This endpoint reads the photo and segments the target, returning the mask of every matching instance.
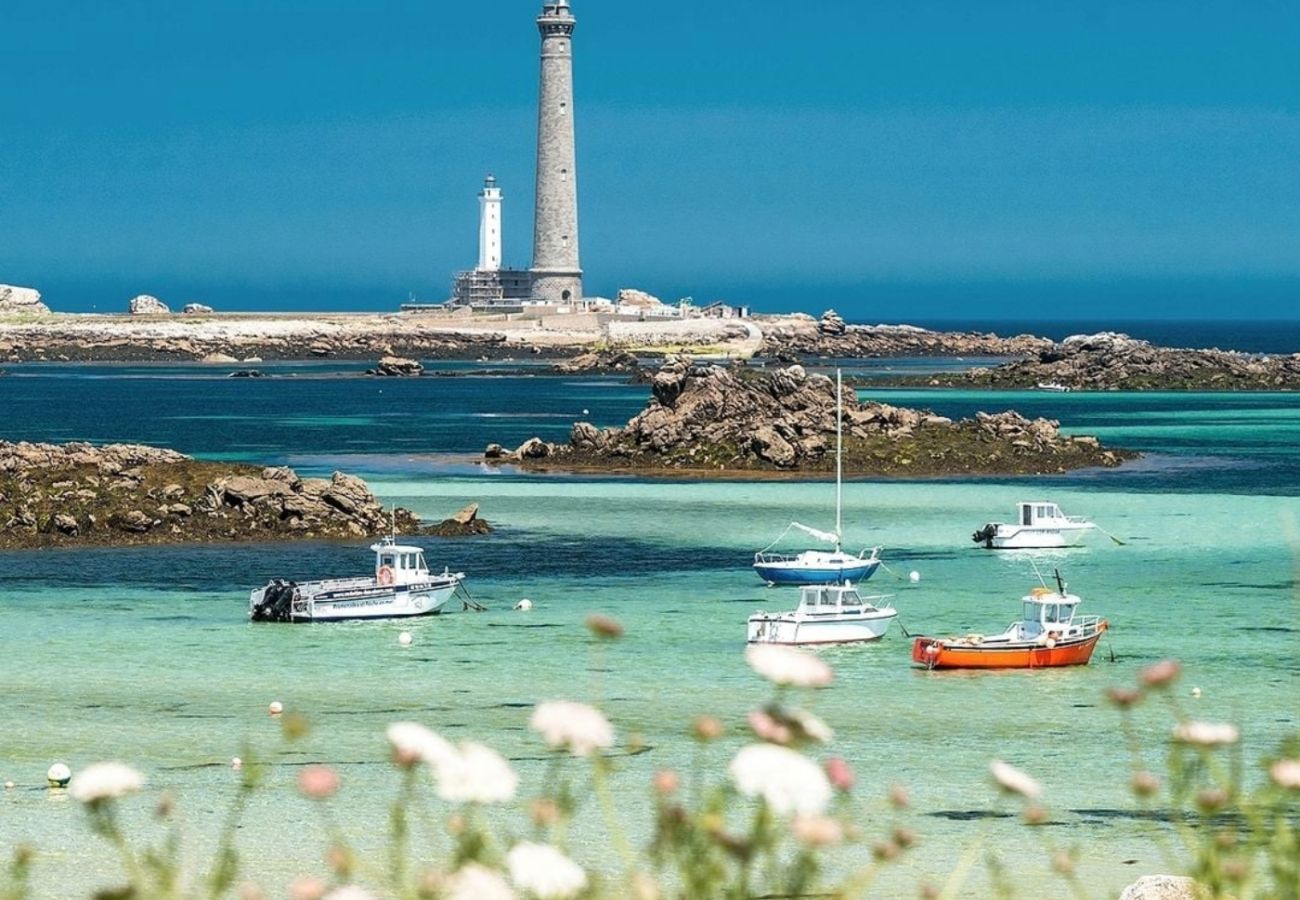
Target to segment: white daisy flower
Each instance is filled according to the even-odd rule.
[[[541,735],[549,747],[556,749],[565,748],[574,756],[587,756],[596,750],[610,748],[614,742],[614,730],[605,716],[598,710],[585,704],[567,701],[549,701],[538,705],[531,716],[530,727]]]
[[[144,783],[143,776],[135,770],[119,762],[104,762],[91,765],[74,776],[68,786],[69,794],[77,801],[93,805],[103,801],[117,799],[140,790]]]
[[[512,847],[507,856],[507,864],[511,878],[517,887],[540,900],[564,900],[575,897],[587,887],[587,877],[584,870],[552,845],[522,842]]]
[[[398,722],[390,725],[386,731],[386,737],[393,748],[395,757],[400,765],[412,766],[420,762],[435,766],[443,759],[454,754],[455,750],[450,743],[425,726],[412,722]]]
[[[1285,759],[1275,762],[1270,768],[1270,774],[1274,782],[1281,787],[1293,790],[1300,790],[1300,759]]]
[[[990,763],[990,772],[998,786],[1006,792],[1018,794],[1029,799],[1038,799],[1042,794],[1043,790],[1041,784],[1035,779],[1016,768],[1000,760],[995,760]]]
[[[485,804],[506,802],[514,798],[518,783],[518,776],[503,757],[491,748],[477,742],[464,742],[448,756],[435,765],[439,797],[447,802]]]
[[[445,892],[441,896],[447,900],[516,900],[516,894],[502,876],[498,872],[476,863],[468,863],[448,878]]]
[[[740,793],[749,797],[761,797],[778,814],[816,815],[824,811],[831,797],[831,789],[828,779],[821,768],[803,755],[786,747],[765,743],[750,745],[742,749],[731,762],[729,770],[732,779]]]
[[[830,684],[833,678],[833,672],[829,665],[819,658],[807,652],[777,644],[755,644],[747,647],[745,654],[746,661],[758,674],[777,685],[788,685],[798,687],[823,687]]]
[[[1239,738],[1239,731],[1235,725],[1194,721],[1178,724],[1173,731],[1173,738],[1177,742],[1205,747],[1225,746],[1236,743]]]

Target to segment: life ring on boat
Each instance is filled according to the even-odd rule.
[[[377,580],[380,585],[389,586],[394,583],[394,571],[390,566],[384,565],[379,568],[377,572]]]

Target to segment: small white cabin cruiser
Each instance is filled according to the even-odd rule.
[[[1019,502],[1017,522],[1011,523],[989,523],[972,535],[972,541],[989,549],[1050,549],[1077,546],[1097,525],[1086,518],[1066,516],[1056,504],[1042,501]]]
[[[747,642],[797,645],[854,643],[877,640],[884,636],[897,613],[886,595],[862,597],[851,583],[808,585],[801,588],[800,603],[794,611],[783,613],[757,612],[748,618]]]
[[[395,618],[437,614],[451,598],[466,576],[462,573],[429,573],[422,548],[397,544],[392,536],[370,547],[375,556],[374,576],[303,582],[276,580],[250,594],[250,618],[254,621],[302,622]]]
[[[1045,382],[1037,382],[1036,389],[1042,391],[1064,393],[1071,392],[1072,389],[1066,385],[1056,381],[1049,381]]]

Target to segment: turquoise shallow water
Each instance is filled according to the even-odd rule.
[[[42,896],[68,896],[113,881],[116,864],[83,827],[81,810],[38,786],[49,762],[122,758],[147,771],[154,791],[176,791],[196,857],[210,844],[233,781],[226,763],[245,744],[278,747],[278,727],[264,712],[272,698],[307,714],[317,729],[285,762],[328,761],[343,770],[348,830],[362,847],[379,847],[386,806],[396,788],[380,735],[391,720],[414,717],[452,736],[484,739],[511,757],[534,789],[545,772],[540,747],[524,727],[531,704],[546,698],[602,699],[621,730],[643,733],[652,750],[621,762],[617,782],[633,834],[645,835],[639,801],[655,768],[690,766],[689,720],[701,712],[717,713],[735,727],[715,762],[740,745],[739,722],[766,692],[740,658],[746,615],[787,605],[791,595],[764,588],[747,569],[748,557],[791,520],[827,523],[834,490],[828,483],[709,483],[489,475],[424,456],[461,449],[440,430],[417,430],[398,447],[370,442],[347,458],[385,498],[435,518],[472,499],[501,530],[488,540],[426,541],[431,558],[470,572],[473,594],[492,610],[424,621],[316,627],[255,626],[245,622],[246,591],[269,577],[352,573],[370,564],[363,545],[316,544],[3,554],[0,599],[4,704],[0,709],[0,776],[20,786],[0,796],[0,839],[29,839],[43,852],[36,873]],[[917,586],[880,574],[869,586],[895,592],[902,624],[912,632],[988,632],[1005,625],[1035,578],[1028,557],[973,550],[969,532],[1041,493],[1130,541],[1121,548],[1099,538],[1083,549],[1034,557],[1061,570],[1089,612],[1109,617],[1114,629],[1088,669],[967,675],[917,672],[899,629],[875,646],[827,651],[838,681],[816,698],[816,710],[838,731],[833,750],[853,761],[865,796],[878,799],[894,781],[910,787],[921,844],[881,883],[880,896],[911,895],[919,876],[943,877],[976,839],[997,850],[1032,887],[1048,870],[1037,835],[1008,820],[967,820],[999,807],[985,775],[991,757],[1011,760],[1048,783],[1052,841],[1082,847],[1081,873],[1099,897],[1111,894],[1137,874],[1167,869],[1143,824],[1127,815],[1127,756],[1100,692],[1169,654],[1187,662],[1181,701],[1203,718],[1238,721],[1248,751],[1265,751],[1300,718],[1295,551],[1300,542],[1300,502],[1280,475],[1297,463],[1286,439],[1298,407],[1288,397],[1182,398],[1183,416],[1169,396],[1070,399],[1055,412],[1068,427],[1092,430],[1088,418],[1105,417],[1115,442],[1148,440],[1161,454],[1134,473],[1038,482],[851,483],[844,489],[850,540],[884,546],[891,569],[922,573]],[[319,864],[325,831],[292,789],[293,765],[281,765],[246,820],[239,841],[256,875],[274,889]],[[328,468],[368,433],[343,395],[370,391],[371,382],[323,382],[332,385],[316,403],[265,396],[259,420],[267,460],[300,458]],[[244,425],[201,417],[226,414],[198,388],[163,378],[161,391],[94,411],[117,434],[184,427],[205,453],[249,439]],[[455,380],[468,400],[447,402],[448,415],[486,413],[533,428],[539,402],[559,412],[574,402],[557,392],[509,396],[495,380]],[[593,610],[612,612],[627,626],[628,636],[595,661],[581,619]],[[576,856],[597,868],[611,866],[606,838],[593,826],[580,831]],[[924,393],[927,405],[947,409],[981,402],[979,396]],[[639,388],[596,382],[581,389],[633,403]],[[885,827],[884,805],[873,800],[862,812],[863,828]],[[1167,724],[1155,707],[1140,710],[1157,738]],[[298,431],[280,428],[282,419],[322,420]],[[509,610],[524,595],[537,603],[529,615]],[[968,895],[985,893],[989,883],[978,870]],[[403,627],[416,635],[412,649],[396,646]],[[130,804],[143,829],[148,798]],[[41,437],[41,414],[34,414],[25,436]],[[40,380],[14,379],[35,393]]]

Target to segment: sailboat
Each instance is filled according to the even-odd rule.
[[[770,585],[798,585],[858,582],[868,580],[880,565],[879,546],[854,555],[843,550],[842,529],[842,467],[843,445],[842,429],[843,413],[841,372],[837,371],[836,513],[835,529],[833,533],[792,521],[773,543],[755,554],[753,568],[760,578]],[[809,549],[793,554],[776,553],[771,551],[793,528],[830,545],[833,549]]]

